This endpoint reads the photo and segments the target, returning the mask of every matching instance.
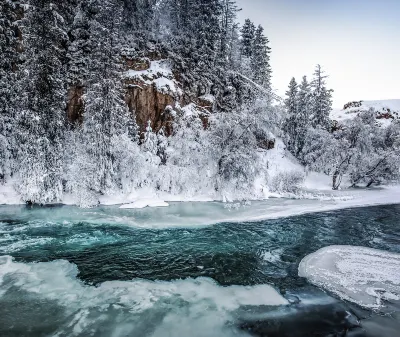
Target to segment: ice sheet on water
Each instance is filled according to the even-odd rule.
[[[43,226],[43,218],[50,226],[52,222],[67,226],[78,222],[91,223],[127,225],[135,227],[152,228],[169,228],[205,226],[226,222],[239,222],[260,221],[309,213],[329,211],[333,210],[370,205],[391,204],[400,203],[400,186],[384,189],[353,191],[354,199],[343,199],[339,196],[320,200],[302,199],[274,198],[258,201],[235,203],[207,202],[170,202],[168,207],[145,207],[146,205],[157,206],[167,206],[164,198],[160,199],[154,198],[140,199],[136,198],[137,202],[131,205],[122,206],[126,209],[113,206],[102,206],[92,209],[81,209],[71,206],[48,208],[38,208],[29,209],[22,206],[0,206],[0,210],[3,219],[11,219],[23,222],[29,222],[29,226]],[[131,210],[125,207],[137,207]],[[0,231],[4,230],[3,226],[0,226]],[[135,200],[125,200],[130,203]],[[33,222],[37,220],[37,225]]]
[[[24,263],[16,262],[9,256],[0,256],[0,305],[5,296],[10,296],[5,301],[9,305],[19,297],[26,301],[32,301],[36,299],[38,303],[31,303],[30,308],[34,307],[45,315],[50,310],[47,303],[53,303],[62,308],[65,323],[54,335],[83,336],[93,335],[100,336],[118,335],[122,328],[125,336],[134,333],[140,335],[141,326],[146,326],[146,336],[166,336],[170,332],[176,335],[207,336],[215,335],[222,336],[231,334],[225,334],[226,324],[231,318],[231,313],[242,306],[254,306],[265,305],[272,306],[287,305],[288,301],[269,285],[222,287],[210,278],[189,279],[166,282],[149,281],[140,279],[129,281],[112,281],[103,283],[96,287],[85,284],[77,278],[78,269],[75,265],[63,260],[43,263]],[[149,325],[154,329],[153,333],[148,333]]]
[[[299,266],[299,276],[307,278],[313,284],[323,288],[335,294],[344,299],[352,302],[364,307],[375,309],[385,306],[385,301],[400,301],[400,254],[392,253],[363,247],[347,246],[330,246],[319,250],[305,257],[301,262]]]
[[[162,200],[155,198],[145,198],[143,199],[139,199],[131,203],[120,206],[121,209],[140,209],[148,207],[167,207],[170,205]]]

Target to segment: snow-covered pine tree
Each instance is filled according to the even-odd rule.
[[[240,34],[241,32],[241,55],[244,57],[250,58],[252,56],[253,52],[253,46],[255,38],[256,29],[254,24],[250,19],[246,19],[244,24],[241,29]]]
[[[158,26],[155,21],[154,14],[154,9],[156,6],[157,1],[153,0],[121,0],[122,6],[121,28],[129,38],[123,42],[140,50],[147,49],[146,43],[153,38],[153,33],[157,30]],[[162,2],[158,2],[157,6],[163,6]]]
[[[12,173],[13,150],[15,150],[12,141],[13,129],[15,120],[16,76],[17,64],[19,60],[18,51],[18,46],[17,27],[15,22],[17,19],[16,15],[17,5],[11,1],[2,1],[0,4],[0,91],[0,183],[4,182]]]
[[[24,44],[26,48],[26,61],[22,68],[24,76],[20,82],[21,88],[21,95],[17,119],[18,125],[17,141],[19,145],[18,154],[19,183],[17,187],[24,201],[35,203],[43,203],[56,202],[61,200],[63,189],[62,179],[63,169],[64,136],[65,126],[64,118],[65,104],[65,92],[63,82],[65,75],[63,71],[63,62],[66,53],[65,48],[67,40],[63,17],[58,13],[56,4],[49,0],[31,0],[24,21],[23,30]]]
[[[171,30],[171,38],[173,39],[172,43],[173,45],[177,44],[176,47],[179,47],[178,43],[181,38],[182,40],[187,33],[188,33],[189,29],[190,10],[191,6],[191,1],[187,0],[168,0],[164,2],[163,10],[168,10],[169,14],[169,21],[168,23]]]
[[[241,53],[240,38],[239,25],[236,25],[232,27],[229,37],[230,48],[228,54],[228,61],[229,69],[235,71],[240,71],[241,63]]]
[[[151,126],[151,122],[150,119],[147,123],[146,132],[145,130],[143,139],[144,137],[142,144],[142,148],[147,152],[151,154],[156,155],[158,151],[158,141],[157,136],[153,131]]]
[[[219,63],[223,66],[231,65],[231,61],[232,49],[234,49],[234,45],[231,43],[234,41],[233,36],[236,32],[238,25],[236,21],[238,9],[236,2],[232,0],[221,0],[222,7],[221,16],[221,32],[220,51],[218,57]]]
[[[285,141],[287,148],[292,154],[296,154],[297,150],[297,143],[298,139],[297,135],[298,127],[298,85],[294,77],[290,81],[286,95],[285,105],[287,114],[283,126],[283,130],[286,134]]]
[[[218,53],[220,52],[221,30],[221,16],[222,8],[219,0],[193,1],[195,0],[169,0],[165,2],[170,5],[168,9],[170,12],[170,25],[171,35],[163,45],[165,49],[169,51],[174,68],[180,75],[180,79],[183,89],[195,95],[199,96],[209,93],[211,86],[219,80],[221,71],[218,70]]]
[[[332,94],[333,90],[326,88],[326,84],[325,79],[329,76],[325,76],[320,65],[317,65],[314,73],[314,77],[311,83],[312,92],[312,96],[311,123],[313,127],[321,126],[323,128],[330,131],[331,127],[330,116],[329,118],[332,108]]]
[[[302,151],[304,144],[307,131],[310,125],[311,94],[311,90],[306,76],[303,77],[302,81],[299,87],[298,97],[297,114],[297,143],[296,156],[299,157]]]
[[[157,138],[158,142],[157,147],[157,156],[160,158],[161,162],[162,165],[166,165],[167,161],[168,138],[165,134],[164,129],[163,127],[157,134]]]
[[[90,189],[93,194],[99,194],[112,193],[119,185],[119,175],[115,168],[114,152],[118,146],[119,137],[129,132],[129,113],[123,98],[123,90],[121,76],[120,61],[116,47],[121,19],[121,8],[117,0],[109,0],[97,2],[98,13],[91,23],[91,38],[98,42],[91,53],[90,76],[87,91],[85,95],[85,107],[82,131],[82,141],[85,148],[85,159],[88,163],[86,175],[90,178],[85,187]]]
[[[92,1],[88,2],[82,1],[79,6],[72,25],[70,33],[70,38],[71,42],[69,46],[67,56],[68,57],[67,76],[68,86],[80,87],[85,86],[88,79],[91,59],[91,54],[95,46],[96,42],[91,36],[91,23],[97,11],[96,3]]]
[[[270,57],[269,55],[271,51],[270,47],[268,45],[269,41],[264,35],[264,31],[263,26],[259,25],[256,30],[253,44],[252,48],[251,63],[251,67],[253,75],[253,80],[268,90],[271,90],[271,76],[272,72],[270,64]]]
[[[218,54],[219,44],[221,40],[221,24],[220,20],[222,9],[220,0],[205,0],[201,1],[196,1],[194,5],[193,12],[196,19],[194,19],[197,29],[193,27],[195,34],[194,36],[196,41],[196,50],[193,56],[193,60],[195,60],[199,68],[203,70],[213,69],[216,63]]]

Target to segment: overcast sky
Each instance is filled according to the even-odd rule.
[[[277,93],[283,95],[292,76],[299,82],[304,74],[311,76],[316,64],[321,64],[329,77],[328,84],[334,91],[334,107],[339,108],[349,101],[360,100],[400,99],[400,0],[251,0],[236,0],[243,10],[239,14],[240,22],[249,17],[254,23],[263,25],[272,49],[271,62],[273,73],[273,86],[277,89]]]

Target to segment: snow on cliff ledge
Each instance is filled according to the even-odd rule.
[[[154,85],[160,93],[169,94],[175,94],[182,95],[182,91],[179,87],[179,83],[175,80],[172,72],[170,63],[166,60],[161,60],[157,61],[151,61],[148,69],[142,70],[128,70],[125,74],[125,78],[130,80],[134,80],[143,85]]]
[[[340,123],[342,121],[356,117],[360,111],[367,111],[371,108],[375,109],[376,113],[377,120],[381,122],[381,124],[385,124],[392,121],[394,119],[400,119],[400,99],[393,99],[391,100],[386,100],[364,101],[357,101],[351,102],[346,104],[343,109],[334,109],[331,114],[331,119],[332,119]]]

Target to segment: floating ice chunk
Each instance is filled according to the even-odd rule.
[[[140,209],[148,207],[167,207],[170,205],[169,204],[161,200],[155,199],[140,199],[132,203],[123,205],[119,208],[124,209]]]
[[[337,295],[343,299],[350,301],[367,308],[377,309],[384,306],[384,301],[400,301],[400,254],[391,253],[387,252],[363,247],[347,246],[331,246],[319,250],[305,257],[301,262],[299,266],[299,276],[307,278],[313,284],[323,288]]]

